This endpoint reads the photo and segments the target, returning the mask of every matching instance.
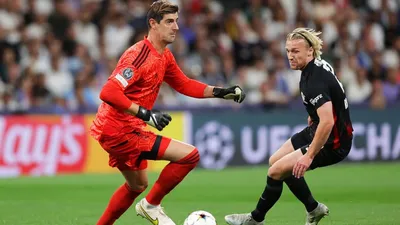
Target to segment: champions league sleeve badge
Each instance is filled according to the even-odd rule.
[[[125,79],[128,80],[132,78],[133,76],[133,70],[129,68],[127,68],[123,70],[123,74],[122,74]]]

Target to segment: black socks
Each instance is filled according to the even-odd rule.
[[[287,185],[291,191],[305,206],[307,211],[310,212],[314,210],[318,206],[318,202],[314,199],[308,186],[304,178],[305,177],[302,177],[298,179],[293,176],[290,176],[284,180]]]
[[[273,205],[277,202],[281,195],[283,188],[283,181],[279,180],[275,180],[270,177],[267,177],[267,184],[258,202],[257,206],[255,210],[251,212],[252,217],[255,221],[260,222],[264,220],[265,216],[269,209],[271,209]]]

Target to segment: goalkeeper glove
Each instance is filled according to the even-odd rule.
[[[213,95],[218,98],[229,99],[233,99],[235,102],[242,103],[246,96],[243,90],[238,86],[234,86],[232,87],[226,88],[222,88],[214,87],[213,91]]]
[[[136,116],[144,121],[149,125],[155,128],[160,131],[162,131],[164,127],[166,127],[172,119],[170,115],[166,113],[163,113],[157,110],[148,110],[145,108],[141,106],[139,106],[139,110]]]

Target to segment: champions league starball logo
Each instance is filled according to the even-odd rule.
[[[133,73],[132,69],[128,68],[124,69],[123,73],[123,77],[127,80],[131,79],[133,77]]]
[[[205,168],[212,169],[221,169],[225,168],[228,163],[232,158],[235,151],[233,141],[233,133],[230,128],[226,126],[215,121],[211,121],[206,123],[195,132],[195,145],[198,149],[201,157],[200,161],[201,165]]]

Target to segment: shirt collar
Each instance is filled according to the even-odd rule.
[[[312,70],[313,65],[312,67],[313,63],[314,65],[314,60],[316,59],[312,59],[305,67],[302,71],[304,73],[310,73]]]

